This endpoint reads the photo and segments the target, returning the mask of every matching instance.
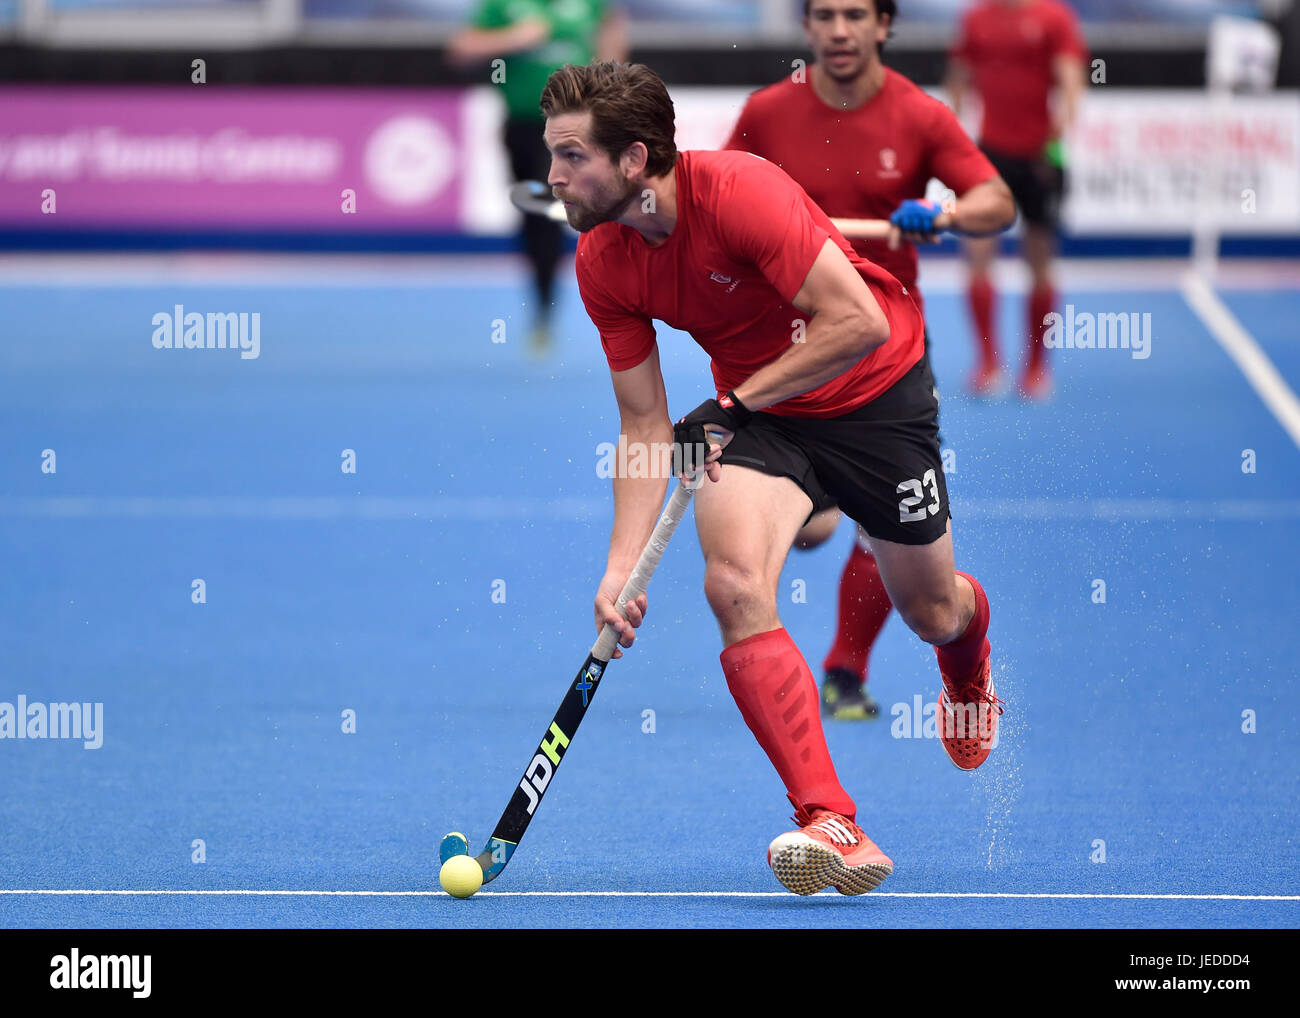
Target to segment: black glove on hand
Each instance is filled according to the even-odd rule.
[[[674,426],[674,469],[684,474],[703,468],[708,454],[709,442],[709,425],[716,425],[734,433],[744,426],[752,414],[735,396],[734,392],[729,392],[720,399],[710,399],[682,418]]]

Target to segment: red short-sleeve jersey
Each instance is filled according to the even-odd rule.
[[[929,178],[937,178],[959,195],[998,174],[947,107],[900,74],[886,68],[883,87],[868,101],[852,111],[835,110],[819,98],[810,83],[785,79],[749,96],[726,147],[756,153],[783,168],[830,217],[888,219],[903,200],[923,197]],[[894,251],[882,240],[851,240],[859,254],[885,268],[917,296],[918,257],[914,245],[903,243]]]
[[[1011,5],[993,0],[980,0],[965,13],[951,56],[969,65],[975,85],[984,107],[979,140],[987,147],[1013,156],[1037,156],[1051,138],[1049,97],[1054,84],[1054,63],[1057,56],[1071,55],[1086,63],[1089,54],[1074,11],[1059,0],[1034,0],[1024,5]]]
[[[634,228],[606,222],[580,236],[575,269],[583,302],[600,335],[611,369],[624,370],[642,363],[656,342],[652,318],[689,333],[711,357],[715,386],[719,394],[735,388],[787,351],[809,317],[791,304],[828,238],[838,245],[868,285],[890,323],[890,339],[837,378],[766,409],[789,416],[832,417],[856,409],[886,390],[917,362],[923,351],[921,316],[907,288],[883,269],[858,255],[806,193],[781,168],[752,154],[732,151],[682,151],[676,165],[677,221],[667,240],[653,247]]]

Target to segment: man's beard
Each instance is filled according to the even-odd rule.
[[[603,223],[616,220],[625,212],[637,195],[638,189],[634,185],[628,184],[626,189],[622,194],[610,199],[603,192],[595,197],[596,204],[591,206],[575,204],[565,210],[569,225],[580,232],[586,232]]]

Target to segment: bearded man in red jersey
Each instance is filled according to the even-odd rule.
[[[942,735],[953,757],[976,767],[992,747],[999,709],[990,674],[989,603],[976,579],[955,571],[947,497],[937,442],[937,403],[924,351],[922,318],[905,286],[855,252],[806,193],[780,167],[745,152],[676,151],[673,105],[661,80],[644,66],[595,62],[587,67],[566,66],[551,76],[540,98],[551,165],[548,181],[580,236],[576,264],[580,294],[606,350],[624,441],[653,450],[671,442],[691,469],[687,451],[705,448],[708,479],[696,494],[695,515],[705,562],[705,595],[722,633],[721,671],[745,721],[785,783],[799,829],[777,837],[768,848],[768,863],[785,888],[804,895],[831,886],[848,895],[870,891],[892,872],[892,863],[856,823],[856,805],[838,780],[822,731],[815,679],[777,615],[779,573],[794,537],[813,512],[835,503],[866,528],[891,597],[911,629],[936,647],[944,702],[955,719]],[[595,625],[614,625],[622,648],[630,647],[648,608],[643,594],[620,615],[613,605],[662,509],[667,477],[614,478],[614,516],[607,567],[594,601]],[[711,355],[714,397],[671,423],[652,319],[686,332]]]
[[[898,12],[895,0],[805,0],[803,27],[815,60],[806,75],[796,74],[753,94],[746,102],[726,147],[755,153],[783,168],[830,217],[893,220],[895,233],[889,240],[851,240],[855,252],[883,267],[906,286],[923,312],[915,242],[933,242],[945,228],[973,234],[995,233],[1011,225],[1016,214],[1010,191],[946,106],[882,63],[880,53]],[[822,703],[825,714],[839,720],[872,719],[880,712],[866,690],[868,656],[891,611],[891,602],[863,528],[841,576],[837,637],[823,663]],[[796,546],[809,549],[829,537],[840,519],[838,508],[819,513],[797,536]],[[949,208],[940,208],[924,200],[928,180],[936,177],[958,196]]]
[[[1011,188],[1025,224],[1021,251],[1031,271],[1031,289],[1027,309],[1027,356],[1019,389],[1024,398],[1042,400],[1051,394],[1051,381],[1043,338],[1045,317],[1054,310],[1057,298],[1052,269],[1065,184],[1063,140],[1073,124],[1084,85],[1087,50],[1073,10],[1059,0],[978,0],[967,12],[952,50],[948,88],[957,115],[972,84],[982,100],[981,148]],[[976,238],[965,243],[969,268],[969,305],[979,346],[979,362],[969,385],[978,396],[999,393],[1003,383],[995,330],[996,295],[989,272],[996,254],[996,241]],[[1054,110],[1051,105],[1053,90],[1060,92]]]

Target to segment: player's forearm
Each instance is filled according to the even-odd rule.
[[[1073,80],[1063,91],[1062,113],[1058,128],[1059,136],[1064,137],[1072,131],[1077,119],[1078,110],[1083,89],[1082,82]]]
[[[1058,137],[1063,137],[1073,129],[1085,83],[1085,70],[1082,62],[1076,58],[1058,58],[1055,69],[1059,91],[1059,104],[1054,127]]]
[[[625,12],[620,10],[608,14],[602,23],[598,33],[595,49],[597,59],[601,61],[626,62],[629,54],[627,26],[628,18]]]
[[[469,63],[530,50],[544,43],[549,36],[549,26],[542,20],[526,20],[510,26],[498,29],[467,29],[451,39],[447,47],[447,55],[454,63]]]
[[[660,514],[672,462],[671,453],[673,435],[671,422],[665,417],[662,422],[651,425],[625,424],[620,435],[613,473],[614,519],[611,534],[607,570],[631,573]]]
[[[946,227],[970,235],[988,235],[997,233],[1011,226],[1016,216],[1014,200],[1006,184],[999,177],[981,183],[970,189],[957,200],[955,211]]]
[[[969,75],[965,66],[956,61],[951,61],[944,83],[948,95],[949,105],[956,117],[960,118],[968,89]]]
[[[809,391],[841,375],[889,338],[889,324],[878,308],[875,314],[847,311],[834,316],[826,311],[813,315],[803,333],[795,331],[790,349],[778,359],[763,367],[735,390],[735,394],[748,410],[757,411]]]

